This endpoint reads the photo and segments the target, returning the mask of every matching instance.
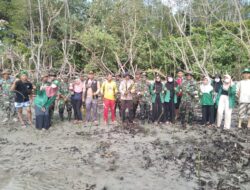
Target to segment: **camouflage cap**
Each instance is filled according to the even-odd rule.
[[[2,75],[6,74],[10,75],[11,73],[12,72],[8,69],[6,69],[2,71]]]

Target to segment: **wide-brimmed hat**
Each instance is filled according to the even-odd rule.
[[[193,72],[191,71],[187,71],[185,72],[185,76],[191,75],[189,76],[194,76]]]
[[[6,70],[3,70],[1,74],[3,75],[6,74],[10,75],[11,73],[12,72],[8,69],[4,69]]]
[[[47,73],[41,73],[41,79],[46,78],[44,77],[49,77],[49,74]]]
[[[58,76],[57,75],[56,72],[52,71],[50,71],[48,75],[54,77]]]
[[[139,70],[135,72],[135,75],[141,75],[142,72]]]
[[[244,68],[246,69],[242,70],[242,74],[245,73],[250,73],[250,68]]]

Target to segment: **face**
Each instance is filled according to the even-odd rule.
[[[218,77],[216,77],[215,80],[215,82],[218,82],[216,83],[220,82],[220,78]]]
[[[8,79],[9,78],[9,74],[4,74],[3,77],[4,79]]]
[[[110,81],[112,80],[112,75],[110,73],[107,77],[107,80]]]
[[[49,76],[49,80],[52,81],[56,79],[56,77],[54,76]]]
[[[243,73],[243,79],[250,79],[250,73]]]
[[[169,76],[168,78],[168,82],[173,82],[173,77]]]
[[[230,80],[230,78],[225,76],[224,79],[224,83],[230,83],[231,78]]]
[[[92,80],[94,78],[94,74],[90,74],[89,73],[88,78]]]
[[[183,72],[179,71],[177,74],[178,78],[182,78],[183,76]]]
[[[208,84],[208,79],[206,78],[203,79],[203,84],[206,85]]]
[[[187,80],[191,80],[192,79],[192,75],[188,74],[186,77]]]
[[[117,81],[120,80],[120,76],[119,75],[115,75],[117,76],[115,77]]]
[[[141,76],[140,74],[136,74],[135,78],[138,80],[142,77]]]
[[[48,80],[48,77],[46,76],[47,77],[43,77],[42,81],[45,82],[49,81]]]
[[[53,88],[57,88],[57,87],[55,84],[51,84],[52,89]]]
[[[157,76],[156,79],[157,82],[160,82],[161,80],[159,76]]]
[[[28,77],[26,74],[22,74],[20,77],[21,80],[23,81],[27,81]]]
[[[130,78],[130,76],[128,75],[124,78],[127,80],[131,79]]]
[[[69,82],[68,81],[68,78],[64,78],[63,81],[65,83]]]

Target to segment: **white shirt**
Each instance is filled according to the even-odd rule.
[[[239,97],[239,102],[242,103],[250,103],[250,79],[246,80],[241,80],[237,85],[237,94],[238,92],[240,96]]]

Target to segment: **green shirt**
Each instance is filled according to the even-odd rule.
[[[37,106],[41,108],[44,107],[47,109],[51,106],[49,105],[52,105],[56,99],[56,96],[54,96],[50,98],[48,98],[47,94],[46,96],[46,91],[44,90],[40,91],[39,90],[35,98],[34,103]]]
[[[214,105],[213,96],[213,91],[209,92],[211,93],[202,93],[200,97],[201,105]]]

